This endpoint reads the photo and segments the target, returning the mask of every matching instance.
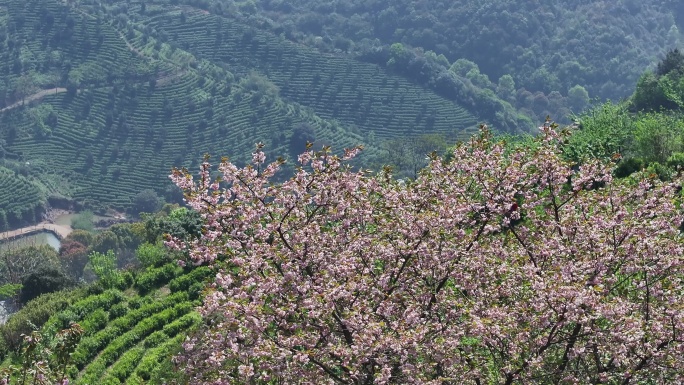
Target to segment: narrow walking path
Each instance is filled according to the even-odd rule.
[[[55,94],[63,92],[66,92],[66,88],[56,87],[58,88],[45,89],[31,95],[27,96],[22,100],[0,109],[0,113],[13,109],[30,102],[36,100],[40,99],[48,95]]]
[[[39,224],[10,231],[2,232],[0,234],[0,241],[11,239],[21,236],[26,235],[37,233],[44,231],[49,231],[55,234],[59,239],[63,239],[67,236],[73,231],[71,227],[67,226],[60,225],[48,223],[39,223]]]

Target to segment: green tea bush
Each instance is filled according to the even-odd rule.
[[[151,297],[144,296],[142,297],[137,297],[130,300],[129,300],[128,304],[129,308],[133,309],[137,309],[148,304],[153,301]]]
[[[156,331],[151,334],[144,340],[143,344],[145,348],[151,348],[156,346],[160,344],[169,338],[169,337],[163,330],[161,331]]]
[[[110,317],[111,319],[115,319],[120,317],[126,314],[129,308],[125,305],[127,304],[120,303],[111,307],[109,311]]]
[[[0,326],[0,335],[4,341],[8,350],[13,351],[17,351],[21,345],[23,339],[22,335],[27,335],[37,328],[41,327],[51,316],[60,312],[72,303],[83,297],[86,292],[82,289],[55,292],[43,295],[29,302],[20,310],[16,313],[12,315],[4,325]]]
[[[178,277],[174,279],[169,282],[169,287],[172,292],[187,291],[193,285],[199,282],[200,283],[202,282],[212,274],[212,270],[206,266],[202,266],[195,268],[187,274]]]
[[[133,374],[127,378],[126,383],[128,385],[144,385],[145,383],[143,379],[136,374],[135,373]]]
[[[105,327],[109,320],[108,313],[103,309],[98,309],[91,313],[81,322],[81,326],[82,326],[86,333],[92,333]]]
[[[190,311],[193,306],[188,302],[189,296],[185,293],[177,293],[169,296],[160,301],[154,302],[148,297],[147,304],[130,311],[125,315],[119,318],[113,320],[103,329],[92,335],[85,337],[74,353],[74,363],[81,371],[88,363],[97,353],[103,349],[109,349],[111,355],[113,342],[126,333],[130,333],[134,330],[137,330],[137,338],[141,338],[149,334],[148,328],[149,324],[149,317],[157,319],[168,315],[162,311],[174,305],[187,307],[186,313]],[[127,340],[131,336],[129,335],[115,344],[120,344]],[[145,322],[142,327],[137,325],[142,322]],[[170,319],[165,319],[162,322],[170,321]],[[144,334],[140,333],[143,332],[148,331]],[[158,314],[165,314],[161,316]]]
[[[192,310],[193,306],[187,302],[181,302],[175,306],[164,310],[140,321],[132,328],[128,331],[113,339],[100,353],[95,360],[86,367],[80,383],[92,383],[93,379],[101,377],[104,372],[105,368],[117,361],[123,354],[134,346],[142,339],[156,330],[158,330],[175,318]],[[74,362],[78,365],[80,363]]]
[[[135,285],[141,294],[145,294],[153,289],[162,285],[168,282],[172,279],[183,273],[183,269],[175,263],[170,263],[158,268],[148,268],[148,270],[137,276]]]
[[[176,337],[169,339],[163,344],[154,348],[148,349],[135,371],[135,374],[145,381],[149,381],[158,367],[161,361],[179,347],[180,343],[184,340],[185,336],[181,335],[176,336]]]
[[[126,379],[132,374],[140,360],[144,354],[144,349],[139,347],[128,350],[128,351],[121,356],[121,357],[111,368],[108,375],[118,378],[118,380],[127,382]]]
[[[195,312],[191,312],[179,318],[163,327],[162,331],[169,337],[173,337],[179,333],[192,327],[200,324],[202,321],[201,315]]]
[[[70,309],[80,315],[78,316],[83,317],[92,312],[100,308],[107,309],[112,307],[117,304],[121,303],[125,298],[121,291],[111,289],[113,290],[108,290],[98,295],[89,297],[74,304]]]

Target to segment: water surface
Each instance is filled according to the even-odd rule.
[[[56,250],[59,250],[61,243],[59,239],[52,233],[47,231],[45,231],[29,235],[10,241],[0,242],[0,252],[10,249],[13,249],[30,246],[35,246],[48,245],[52,247]]]

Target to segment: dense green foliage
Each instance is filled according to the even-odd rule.
[[[576,132],[570,138],[565,150],[568,157],[576,163],[591,158],[611,159],[618,162],[615,175],[619,177],[625,177],[637,171],[645,169],[664,180],[669,179],[676,172],[680,172],[684,166],[684,111],[682,102],[684,95],[684,56],[677,50],[672,50],[658,64],[655,72],[646,72],[637,84],[636,91],[629,100],[619,104],[607,103],[592,109],[580,117]]]
[[[245,73],[256,67],[278,88],[280,95],[312,109],[321,117],[355,125],[364,131],[374,131],[378,137],[387,137],[392,131],[399,133],[419,129],[422,125],[444,133],[473,124],[472,116],[466,111],[443,99],[412,85],[399,77],[388,75],[377,67],[336,56],[322,54],[315,50],[299,46],[269,33],[253,29],[236,20],[195,12],[189,12],[184,20],[173,13],[158,16],[148,24],[162,33],[174,37],[174,41],[200,57],[229,65],[232,71]],[[253,75],[247,77],[242,86],[258,92],[268,80]],[[403,111],[397,116],[389,116],[390,110]]]
[[[439,78],[439,64],[446,68],[462,59],[475,63],[476,70],[465,77],[476,87],[491,88],[490,80],[501,85],[505,76],[511,76],[517,86],[513,104],[539,114],[544,108],[556,115],[570,107],[577,113],[570,90],[577,85],[584,86],[591,97],[618,98],[629,96],[639,76],[655,57],[681,44],[684,9],[679,1],[663,0],[636,1],[632,0],[608,1],[534,1],[520,2],[497,0],[480,1],[470,0],[455,3],[443,0],[419,1],[397,0],[381,2],[352,0],[343,2],[302,0],[286,1],[260,0],[249,1],[187,0],[217,14],[241,14],[245,18],[267,26],[293,40],[335,52],[353,52],[368,60],[390,64],[392,43],[401,43],[416,50],[398,70],[413,68],[406,74],[426,84]]]
[[[626,106],[612,105],[605,105],[592,110],[582,118],[581,128],[571,138],[566,152],[572,160],[579,161],[593,157],[608,159],[619,160],[616,171],[616,176],[623,177],[646,168],[662,179],[667,179],[684,166],[684,115],[672,111],[659,113],[654,112],[633,114],[628,111]]]
[[[94,215],[92,211],[86,210],[77,214],[71,221],[71,227],[76,230],[94,231],[94,225],[93,221]]]
[[[0,181],[0,219],[0,229],[40,220],[47,198],[72,199],[94,209],[108,206],[136,213],[157,209],[151,192],[168,202],[180,202],[179,194],[164,177],[172,166],[194,167],[204,153],[227,155],[241,164],[246,162],[253,142],[265,142],[273,155],[296,155],[300,139],[341,148],[363,143],[367,148],[359,164],[383,165],[390,140],[440,134],[449,142],[467,138],[480,120],[501,131],[524,132],[550,114],[561,121],[587,107],[592,97],[626,97],[645,68],[668,49],[679,46],[681,36],[676,23],[684,20],[679,3],[662,0],[523,3],[499,1],[475,2],[384,2],[274,1],[162,0],[154,3],[114,1],[64,3],[56,0],[0,0]],[[640,80],[641,89],[658,89],[670,103],[679,103],[678,79],[667,65]],[[416,173],[406,165],[404,174]]]
[[[59,256],[65,271],[76,278],[89,278],[95,280],[75,290],[66,290],[41,295],[30,301],[4,325],[0,327],[0,356],[6,357],[0,372],[15,375],[27,359],[25,347],[21,350],[23,335],[31,335],[45,342],[45,349],[33,348],[33,359],[51,364],[57,359],[48,350],[61,331],[77,322],[83,330],[82,338],[74,344],[69,364],[63,366],[72,384],[90,384],[102,381],[107,384],[122,383],[160,383],[171,374],[170,357],[177,352],[188,331],[201,324],[201,317],[194,310],[199,303],[212,270],[206,267],[180,267],[176,261],[180,254],[169,251],[162,244],[162,239],[169,231],[188,240],[198,235],[198,216],[192,211],[167,204],[159,213],[145,215],[142,222],[116,225],[94,234],[77,230],[64,240]],[[60,270],[39,270],[25,278],[21,296],[36,296],[41,291],[54,291],[60,284],[70,282]],[[133,255],[133,262],[120,270],[123,255]],[[16,292],[17,286],[5,286],[4,293]],[[86,262],[81,261],[73,254],[86,255]],[[18,249],[20,255],[30,253]]]
[[[20,284],[29,276],[41,270],[59,270],[60,263],[57,252],[51,247],[47,245],[31,246],[20,248],[0,248],[0,284]]]
[[[87,289],[77,289],[75,290],[62,291],[43,295],[29,302],[20,310],[11,317],[4,325],[0,326],[0,355],[3,356],[12,351],[16,351],[20,347],[22,340],[22,335],[29,335],[36,327],[40,327],[54,315],[88,295]]]
[[[22,282],[22,288],[19,295],[19,300],[21,303],[25,303],[43,294],[50,293],[66,289],[72,287],[75,283],[66,276],[60,269],[52,268],[47,268],[41,267],[36,271],[28,275]]]
[[[73,367],[71,363],[71,355],[83,334],[83,329],[77,324],[72,324],[66,328],[54,334],[46,334],[35,331],[23,336],[21,355],[22,362],[18,365],[10,365],[3,367],[0,371],[0,377],[5,384],[16,383],[37,385],[56,384],[68,384],[69,380],[67,374]]]
[[[655,72],[647,72],[642,75],[636,86],[636,90],[631,99],[631,106],[634,111],[648,111],[675,110],[680,111],[684,109],[684,55],[677,49],[669,52],[661,62],[659,63]]]

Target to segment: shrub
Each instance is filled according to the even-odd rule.
[[[174,371],[170,368],[159,364],[162,362],[166,362],[171,360],[163,360],[179,349],[182,341],[184,340],[185,336],[179,335],[167,340],[164,344],[147,350],[135,371],[135,374],[144,380],[148,381],[151,383],[175,383],[161,380],[164,376],[173,375]],[[183,383],[187,382],[179,382]]]
[[[16,297],[20,292],[22,288],[22,284],[6,284],[1,286],[0,287],[0,300],[8,300],[8,299]]]
[[[158,345],[167,340],[168,340],[169,336],[167,335],[162,331],[155,331],[146,338],[144,342],[144,347],[149,349]]]
[[[153,289],[167,283],[168,282],[182,273],[184,270],[175,263],[170,263],[158,268],[150,268],[146,271],[138,275],[136,282],[136,286],[142,295],[143,294],[147,293]]]
[[[211,275],[212,271],[209,267],[205,266],[201,266],[194,269],[188,273],[180,276],[174,279],[169,282],[169,287],[172,292],[184,291],[188,291],[193,294],[196,291],[188,289],[196,284],[202,284],[202,282]]]
[[[638,158],[628,158],[621,161],[617,166],[614,171],[615,176],[619,178],[624,178],[636,172],[641,171],[645,167],[645,163],[642,159]]]
[[[50,246],[46,245],[40,246],[30,246],[12,250],[4,251],[0,263],[0,283],[4,284],[8,283],[15,284],[19,284],[30,275],[41,270],[58,269],[60,265],[57,252]]]
[[[147,189],[142,191],[135,196],[133,200],[133,210],[135,214],[146,213],[154,213],[159,209],[160,205],[160,200],[156,192],[150,189]]]
[[[66,290],[42,295],[30,301],[20,310],[16,313],[12,315],[4,325],[0,326],[0,333],[7,347],[11,351],[18,351],[23,339],[22,335],[29,335],[35,328],[39,328],[53,315],[58,313],[67,307],[71,303],[78,300],[84,296],[85,291],[77,289],[75,290]]]
[[[197,313],[193,312],[185,315],[164,326],[163,328],[163,332],[167,337],[173,337],[182,331],[187,330],[187,329],[200,324],[202,320],[201,316]]]
[[[21,303],[26,303],[40,295],[66,289],[75,285],[74,282],[60,271],[54,268],[44,268],[32,273],[25,278],[22,283],[22,288],[20,292],[19,299]]]
[[[21,368],[13,365],[4,365],[0,372],[0,381],[7,384],[12,383],[26,383],[27,378],[34,384],[68,384],[69,380],[67,374],[72,370],[71,355],[83,335],[83,331],[78,324],[73,324],[68,328],[60,331],[53,335],[49,335],[35,331],[23,337],[23,348],[20,354]]]
[[[648,175],[656,177],[662,181],[669,181],[672,179],[673,173],[672,169],[668,168],[668,167],[657,162],[652,162],[645,170]]]
[[[110,317],[113,319],[115,319],[125,315],[128,310],[128,307],[124,304],[120,303],[111,307],[109,311]]]
[[[81,277],[84,269],[88,261],[87,247],[79,242],[75,241],[76,240],[66,238],[61,244],[59,253],[62,264],[67,272],[77,279]]]
[[[119,271],[116,267],[116,257],[113,252],[110,250],[105,254],[94,251],[89,255],[90,267],[98,278],[98,283],[104,288],[116,288],[122,290],[130,286],[133,282],[133,277],[131,273],[127,271]]]
[[[93,312],[101,308],[104,309],[108,309],[120,303],[124,300],[123,294],[117,290],[108,290],[100,294],[93,295],[78,302],[69,308],[81,317],[84,317]]]
[[[684,153],[678,152],[673,154],[667,159],[667,166],[672,168],[676,170],[684,169]]]
[[[144,243],[137,248],[136,252],[136,256],[138,260],[144,267],[156,267],[161,265],[169,260],[168,255],[169,252],[160,244],[156,244]]]
[[[121,356],[119,360],[114,364],[110,370],[109,375],[115,377],[121,381],[126,381],[123,383],[129,383],[126,380],[133,372],[140,360],[144,354],[144,350],[141,348],[134,348],[129,350]]]
[[[109,321],[109,317],[107,313],[104,309],[98,309],[88,315],[81,323],[82,326],[86,333],[93,333],[105,327]]]
[[[72,240],[81,244],[86,247],[88,247],[93,243],[94,239],[94,235],[89,231],[81,230],[76,229],[67,236],[63,241],[63,243]]]
[[[126,383],[128,385],[143,385],[145,384],[144,380],[137,375],[136,374],[132,374],[131,376],[127,378]]]
[[[79,213],[73,217],[71,223],[71,227],[76,230],[82,230],[88,232],[92,232],[94,229],[94,215],[92,211],[87,210]]]

